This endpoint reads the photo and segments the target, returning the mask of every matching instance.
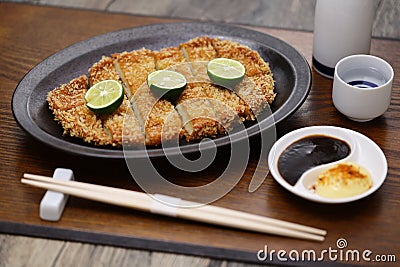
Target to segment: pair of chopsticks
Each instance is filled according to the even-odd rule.
[[[73,196],[114,205],[126,207],[143,211],[182,218],[195,221],[246,230],[276,235],[301,239],[317,241],[323,241],[328,231],[312,227],[261,216],[253,214],[210,205],[203,205],[199,203],[197,207],[191,208],[183,208],[178,205],[174,207],[161,203],[155,198],[160,197],[166,199],[174,199],[180,201],[181,206],[190,206],[185,204],[195,204],[197,203],[181,200],[176,198],[160,195],[149,196],[148,194],[134,191],[73,181],[62,181],[43,176],[30,174],[24,174],[20,182],[33,186],[59,192]]]

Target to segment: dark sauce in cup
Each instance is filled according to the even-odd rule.
[[[302,174],[313,167],[337,161],[347,157],[350,153],[351,149],[348,143],[342,140],[328,136],[322,135],[310,135],[299,140],[291,144],[283,151],[278,160],[278,169],[282,177],[291,185],[295,185],[300,178]]]

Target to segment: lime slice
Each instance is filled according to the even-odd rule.
[[[112,80],[104,80],[94,85],[86,92],[85,97],[86,104],[89,109],[96,113],[101,114],[108,114],[114,111],[120,106],[123,101],[124,97],[124,91],[122,85],[118,81]]]
[[[246,71],[244,66],[238,61],[232,59],[224,58],[217,58],[210,61],[207,65],[207,72],[210,79],[215,83],[224,87],[232,89],[243,79]]]
[[[158,97],[166,98],[174,101],[177,99],[186,86],[187,82],[185,76],[178,72],[167,70],[159,70],[153,72],[148,75],[147,79],[147,83],[150,88],[154,94]]]

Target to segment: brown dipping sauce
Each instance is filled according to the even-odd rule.
[[[280,156],[278,163],[278,169],[282,177],[291,185],[295,185],[300,178],[302,174],[313,167],[337,161],[346,157],[350,154],[350,146],[344,141],[329,136],[321,135],[312,135],[303,138],[295,142],[287,147]]]

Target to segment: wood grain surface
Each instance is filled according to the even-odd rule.
[[[0,232],[52,238],[56,237],[69,240],[89,241],[87,237],[94,243],[110,244],[122,247],[139,247],[143,249],[158,250],[224,258],[228,257],[235,260],[256,260],[256,252],[266,245],[272,249],[298,250],[313,249],[319,251],[335,246],[338,238],[346,238],[350,248],[363,250],[368,248],[375,254],[398,254],[400,250],[399,206],[400,178],[400,79],[395,76],[391,106],[384,115],[370,122],[358,123],[350,121],[336,111],[331,102],[332,80],[321,77],[313,71],[313,85],[308,99],[296,113],[276,127],[279,136],[298,128],[314,125],[333,125],[355,130],[371,138],[382,148],[388,160],[389,170],[386,182],[376,193],[362,200],[353,203],[338,205],[325,205],[309,202],[293,195],[278,185],[269,174],[261,187],[254,193],[249,193],[247,189],[257,161],[257,138],[252,138],[252,153],[248,168],[238,185],[227,195],[214,203],[215,205],[315,226],[329,230],[327,238],[323,244],[229,229],[149,214],[71,197],[61,220],[55,223],[40,220],[38,215],[39,203],[45,191],[20,184],[19,180],[23,172],[34,173],[51,176],[54,168],[63,167],[73,169],[77,180],[86,182],[139,190],[131,178],[124,161],[94,159],[68,155],[39,143],[18,127],[12,115],[11,102],[13,92],[18,83],[29,70],[50,55],[78,41],[114,30],[148,24],[168,22],[173,20],[116,14],[4,3],[0,3],[0,52],[2,56],[0,63],[0,150],[2,154],[0,168]],[[281,38],[299,50],[310,62],[312,47],[312,33],[262,28],[251,28]],[[400,41],[373,39],[371,53],[385,59],[391,63],[396,73],[400,73]],[[211,182],[216,170],[184,177],[173,176],[176,172],[165,159],[158,159],[153,163],[177,183],[190,186]],[[218,155],[219,160],[224,161],[226,151],[222,150]]]
[[[51,0],[6,0],[13,2],[28,2],[34,4],[97,10],[112,12],[120,12],[126,14],[156,16],[181,19],[192,19],[208,21],[222,22],[243,24],[255,26],[312,31],[314,26],[314,13],[316,0],[253,0],[249,1],[233,0],[165,0],[161,1],[157,0]],[[374,37],[380,37],[400,39],[400,33],[399,29],[400,19],[400,0],[379,0],[372,32]]]

